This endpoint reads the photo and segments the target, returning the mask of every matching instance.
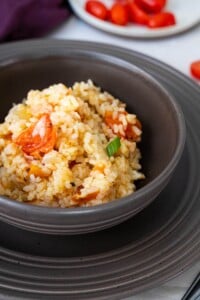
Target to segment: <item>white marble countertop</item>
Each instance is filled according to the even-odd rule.
[[[167,38],[161,39],[146,40],[132,39],[111,35],[94,28],[80,20],[76,17],[72,16],[68,21],[48,36],[48,38],[55,38],[66,39],[83,40],[94,41],[107,43],[138,51],[151,56],[164,62],[170,65],[189,76],[190,76],[189,69],[190,63],[195,60],[200,59],[200,25],[183,34]],[[180,300],[189,286],[192,282],[197,274],[200,270],[200,261],[189,270],[178,277],[157,288],[141,294],[127,298],[126,300]]]

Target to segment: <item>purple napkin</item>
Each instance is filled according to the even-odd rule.
[[[5,41],[16,40],[30,38],[34,38],[43,36],[59,25],[69,17],[69,12],[67,8],[63,3],[63,0],[0,0],[0,42]]]

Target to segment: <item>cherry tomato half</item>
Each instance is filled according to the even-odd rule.
[[[111,22],[118,25],[125,26],[128,22],[129,21],[128,12],[126,6],[120,3],[116,3],[111,7],[110,14],[110,18]]]
[[[149,19],[148,24],[147,24],[149,28],[157,28],[171,26],[176,24],[176,20],[174,14],[169,12],[162,12],[157,14],[156,14],[149,17]]]
[[[198,61],[193,61],[195,62],[191,63],[190,67],[190,71],[192,76],[197,79],[200,79],[200,60],[196,60]]]
[[[157,13],[161,12],[161,10],[165,7],[166,3],[166,0],[135,0],[135,3],[142,9],[148,13]]]
[[[132,1],[133,0],[115,0],[115,2],[120,3],[124,5]]]
[[[107,8],[102,2],[93,0],[88,0],[85,5],[85,10],[90,14],[102,20],[106,20],[108,16],[108,10]]]
[[[129,15],[130,19],[132,22],[137,23],[143,25],[147,25],[149,20],[149,15],[139,7],[136,3],[132,2],[128,4],[129,10]]]

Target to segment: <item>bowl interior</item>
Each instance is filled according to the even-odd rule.
[[[167,94],[156,83],[137,68],[127,63],[117,59],[99,54],[92,54],[73,52],[60,57],[19,58],[11,63],[5,64],[0,69],[0,96],[1,100],[0,121],[1,123],[7,114],[13,103],[20,103],[30,89],[41,89],[56,83],[63,83],[69,86],[75,82],[90,79],[104,90],[108,91],[116,97],[127,103],[127,107],[128,111],[136,113],[141,121],[143,126],[143,135],[142,142],[139,146],[142,153],[142,169],[146,176],[145,180],[140,182],[138,187],[141,187],[156,178],[167,165],[175,152],[178,140],[178,123],[176,117],[176,110],[170,103]]]

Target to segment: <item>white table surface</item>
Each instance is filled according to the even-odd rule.
[[[142,40],[125,38],[109,34],[94,28],[80,20],[76,17],[72,16],[69,20],[50,34],[47,38],[82,40],[101,42],[119,46],[138,51],[151,56],[164,62],[174,67],[188,76],[190,76],[189,69],[190,63],[195,60],[200,59],[200,25],[183,34],[171,37],[160,39]],[[200,270],[200,261],[193,266],[193,267],[174,279],[154,289],[122,300],[180,300],[195,277]]]

